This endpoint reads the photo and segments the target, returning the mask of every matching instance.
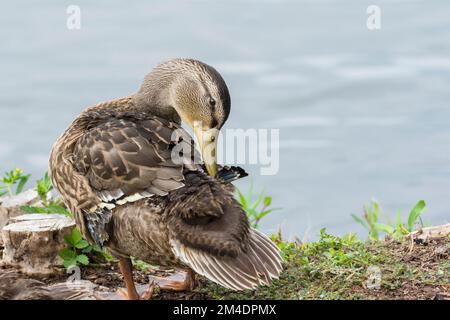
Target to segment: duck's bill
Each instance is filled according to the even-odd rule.
[[[215,177],[217,173],[217,163],[215,162],[210,164],[209,165],[205,163],[205,166],[209,175],[213,177]]]
[[[215,177],[217,173],[217,156],[216,149],[217,151],[218,129],[203,130],[198,128],[193,128],[198,141],[201,150],[202,158],[208,173],[210,176]]]

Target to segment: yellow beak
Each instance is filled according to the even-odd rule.
[[[215,177],[217,173],[217,143],[219,130],[215,129],[208,129],[204,130],[199,126],[194,126],[193,128],[199,144],[203,160],[208,173],[210,176]]]

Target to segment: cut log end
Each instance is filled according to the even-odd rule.
[[[10,195],[0,197],[0,231],[7,223],[11,218],[24,214],[25,213],[21,210],[21,206],[29,205],[32,206],[42,206],[38,193],[34,189],[30,189],[17,195],[8,196]],[[0,245],[3,245],[2,238],[0,235]]]
[[[23,273],[31,275],[47,275],[55,272],[55,268],[61,266],[61,260],[58,256],[58,251],[65,247],[64,236],[70,234],[75,225],[73,221],[63,215],[57,214],[27,214],[12,218],[6,226],[2,230],[2,237],[4,245],[3,258],[3,263],[20,269]]]

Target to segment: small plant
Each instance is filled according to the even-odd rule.
[[[353,219],[365,228],[369,233],[369,238],[376,240],[379,240],[380,233],[384,233],[396,239],[401,239],[406,235],[413,231],[416,224],[420,219],[420,217],[426,207],[425,201],[421,200],[418,202],[410,212],[406,223],[401,222],[401,214],[397,211],[396,218],[396,222],[392,223],[389,218],[386,224],[379,222],[381,210],[378,202],[374,200],[372,202],[364,207],[364,212],[362,217],[352,214]]]
[[[89,265],[89,259],[86,254],[92,251],[93,247],[84,239],[82,237],[81,233],[78,228],[74,228],[70,235],[66,235],[64,238],[65,242],[70,246],[59,251],[58,254],[63,260],[64,267],[68,268],[72,266],[83,265]]]
[[[302,246],[295,242],[285,241],[281,238],[281,234],[272,234],[271,233],[270,238],[277,246],[280,250],[281,251],[281,255],[284,261],[288,261],[288,260],[292,259],[298,255],[298,250]]]
[[[131,257],[131,262],[132,260],[133,267],[139,270],[144,271],[144,272],[149,270],[151,267],[150,265],[145,262],[134,257]]]
[[[237,194],[238,200],[246,213],[249,219],[251,226],[258,229],[259,222],[263,218],[268,214],[277,209],[269,209],[270,204],[271,206],[272,198],[269,196],[265,196],[263,190],[259,195],[255,201],[252,201],[253,196],[252,194],[253,190],[253,186],[251,183],[247,196],[244,196],[242,192],[237,188]],[[258,210],[258,206],[261,206],[261,209]]]
[[[51,180],[46,172],[42,179],[37,180],[35,189],[38,194],[42,204],[42,207],[30,206],[22,206],[21,208],[24,212],[29,213],[55,213],[64,214],[67,216],[71,217],[70,211],[63,207],[60,198],[53,198],[48,194],[52,191],[53,187]]]
[[[68,268],[72,266],[82,265],[86,266],[90,264],[90,258],[96,258],[97,261],[99,257],[101,261],[110,261],[114,258],[105,250],[103,250],[97,245],[92,245],[88,243],[88,241],[83,238],[81,233],[78,228],[74,228],[71,233],[71,234],[64,237],[65,242],[67,243],[68,247],[60,250],[58,254],[63,260],[64,267]]]
[[[53,188],[53,186],[51,181],[48,175],[48,172],[46,172],[43,178],[38,180],[37,180],[35,189],[37,192],[44,206],[48,205],[48,197],[49,191],[50,193]]]
[[[347,234],[341,237],[334,236],[327,233],[325,228],[320,229],[320,238],[316,242],[306,243],[301,247],[303,255],[301,260],[302,264],[307,265],[311,262],[310,259],[319,259],[330,268],[338,268],[342,267],[349,268],[356,268],[362,265],[367,265],[373,257],[368,251],[364,243],[353,233]]]
[[[114,260],[112,256],[104,249],[100,248],[97,244],[92,245],[88,243],[88,241],[83,238],[81,233],[78,228],[74,228],[70,235],[64,237],[65,242],[68,246],[57,253],[63,259],[63,263],[64,267],[68,268],[72,266],[82,265],[85,266],[90,265],[92,261],[102,263]]]
[[[62,206],[60,201],[61,200],[57,199],[49,202],[46,206],[42,207],[28,206],[23,206],[22,205],[21,210],[27,213],[46,213],[44,214],[54,213],[63,214],[67,216],[71,217],[71,213],[67,209]]]
[[[24,175],[22,169],[16,168],[6,173],[0,180],[1,183],[0,188],[0,197],[7,194],[11,196],[15,194],[18,194],[22,192],[24,187],[31,175],[30,174]],[[13,186],[17,184],[16,189],[14,194],[13,190]]]

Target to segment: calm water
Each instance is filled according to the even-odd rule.
[[[133,1],[124,6],[122,1],[76,1],[2,2],[0,13],[0,172],[18,165],[38,177],[46,170],[49,148],[59,134],[84,107],[111,98],[127,95],[135,91],[144,75],[158,62],[173,57],[194,57],[212,64],[224,75],[232,94],[232,112],[227,128],[279,128],[281,137],[280,172],[274,176],[260,176],[258,167],[248,166],[257,190],[264,187],[273,197],[274,206],[283,207],[263,222],[263,230],[274,231],[281,223],[286,234],[313,237],[322,226],[337,234],[362,229],[350,219],[350,212],[360,213],[364,203],[374,197],[381,202],[385,211],[392,214],[399,208],[404,214],[421,198],[429,205],[424,219],[436,224],[450,221],[450,3],[446,1],[376,1],[382,10],[381,31],[369,31],[366,27],[366,9],[373,1],[335,1],[162,1]],[[81,31],[69,31],[66,27],[66,7],[70,4],[80,5],[82,15]],[[239,184],[245,191],[248,187],[248,180]]]

